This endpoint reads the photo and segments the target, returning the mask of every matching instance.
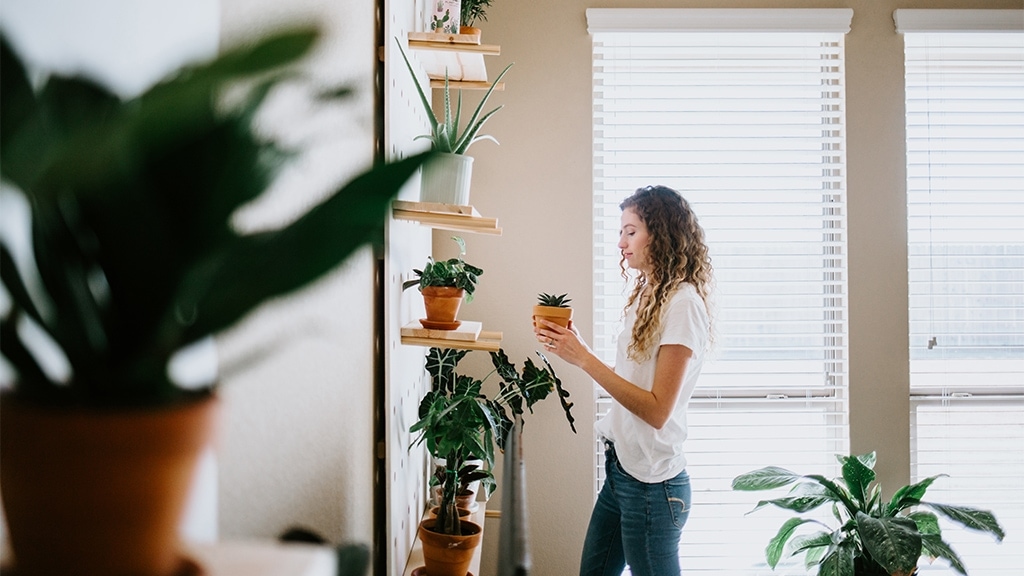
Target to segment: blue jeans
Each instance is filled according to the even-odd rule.
[[[681,574],[678,554],[681,531],[688,517],[691,503],[691,488],[688,474],[685,470],[675,477],[659,483],[650,484],[639,481],[628,474],[621,468],[612,445],[608,443],[605,466],[606,474],[605,482],[593,510],[583,548],[580,572],[580,576],[620,576],[627,564],[633,576],[673,576]]]

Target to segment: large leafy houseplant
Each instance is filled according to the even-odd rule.
[[[284,30],[225,52],[208,63],[187,66],[133,98],[124,100],[91,78],[51,76],[36,86],[5,38],[0,43],[0,173],[7,193],[22,198],[30,209],[31,249],[24,252],[5,243],[0,248],[0,272],[6,297],[0,327],[0,351],[13,376],[3,393],[2,473],[9,531],[19,574],[150,574],[152,564],[164,573],[173,556],[176,522],[163,520],[179,508],[190,472],[161,492],[145,491],[134,501],[116,488],[132,477],[117,463],[86,492],[83,475],[65,474],[69,464],[55,455],[66,453],[92,471],[98,461],[130,447],[142,470],[156,469],[159,458],[145,452],[153,444],[165,445],[164,431],[148,438],[127,427],[109,440],[98,431],[179,413],[214,404],[215,384],[186,389],[173,379],[167,367],[175,353],[236,323],[261,303],[309,285],[380,233],[390,201],[425,159],[423,155],[373,168],[330,193],[327,199],[284,228],[242,234],[231,225],[234,212],[266,191],[292,152],[256,130],[258,109],[276,85],[301,79],[297,66],[318,39],[317,29]],[[167,492],[178,501],[161,508],[160,528],[118,522],[107,515],[122,511],[146,515]],[[135,537],[142,532],[159,535],[144,552]],[[119,531],[98,546],[89,537],[108,530]],[[122,500],[115,506],[100,506],[92,501],[108,495]],[[347,94],[345,89],[323,92],[325,103]],[[190,456],[174,456],[177,471],[187,467]],[[137,564],[112,566],[131,551]],[[95,452],[76,450],[86,435]],[[42,360],[46,351],[61,359],[55,363]],[[57,516],[71,518],[73,529],[59,523]],[[63,422],[76,433],[55,432]],[[62,546],[47,546],[58,533]],[[71,499],[54,504],[66,492]]]
[[[319,33],[309,29],[284,32],[227,52],[211,62],[184,69],[135,98],[124,102],[100,84],[85,78],[52,77],[38,90],[33,90],[23,66],[7,43],[3,42],[0,131],[0,169],[4,181],[24,193],[31,205],[34,258],[39,274],[19,268],[6,244],[0,252],[3,284],[13,301],[2,322],[2,355],[18,371],[11,394],[41,403],[104,406],[169,404],[193,394],[175,385],[168,374],[168,360],[180,349],[232,325],[261,303],[305,286],[342,262],[356,249],[379,234],[389,202],[424,160],[422,155],[389,165],[380,165],[349,182],[289,226],[276,230],[241,235],[231,227],[231,214],[266,191],[290,152],[254,132],[255,112],[273,87],[296,74],[293,65],[310,50]],[[57,381],[36,360],[17,325],[25,320],[38,326],[60,347],[72,370],[67,382]],[[243,80],[252,80],[244,97],[221,98],[225,90]]]
[[[419,419],[409,430],[417,435],[414,444],[424,443],[429,454],[439,461],[443,461],[441,500],[435,525],[440,533],[461,535],[461,524],[456,507],[456,497],[460,480],[471,474],[473,479],[480,479],[489,493],[494,484],[490,471],[494,463],[494,446],[504,450],[506,438],[513,425],[513,419],[556,391],[570,426],[575,431],[569,395],[545,357],[540,356],[546,367],[540,368],[528,358],[521,373],[502,350],[490,353],[492,364],[501,381],[497,396],[489,399],[482,391],[483,384],[490,374],[481,379],[456,373],[456,367],[469,351],[434,347],[429,349],[426,361],[426,368],[431,377],[431,389],[424,396],[419,406]],[[466,465],[467,460],[482,460],[484,465],[480,470]]]
[[[989,533],[1001,541],[1005,533],[991,512],[967,507],[935,503],[922,500],[928,487],[942,475],[933,476],[899,489],[888,502],[883,500],[874,470],[876,455],[872,453],[855,456],[837,456],[842,466],[842,477],[831,480],[819,475],[801,475],[779,467],[767,467],[740,475],[731,483],[735,490],[769,490],[793,485],[788,496],[759,502],[754,510],[771,505],[802,514],[829,504],[839,527],[832,527],[816,519],[798,516],[787,520],[765,548],[768,564],[774,569],[787,550],[792,554],[804,553],[807,566],[817,565],[819,576],[867,576],[881,575],[906,576],[915,573],[919,557],[945,558],[958,573],[967,574],[962,561],[942,536],[936,513],[967,528]],[[797,534],[797,528],[810,524],[826,528],[809,534]]]

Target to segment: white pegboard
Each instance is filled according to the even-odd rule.
[[[402,282],[413,277],[412,268],[422,268],[431,252],[431,229],[414,223],[389,219],[386,230],[384,274],[385,321],[385,394],[387,442],[386,463],[387,534],[388,538],[387,575],[394,576],[402,574],[415,540],[418,523],[425,509],[427,496],[428,458],[423,446],[410,449],[412,438],[408,428],[417,420],[418,404],[429,384],[424,367],[425,348],[400,344],[400,329],[405,323],[423,317],[422,299],[416,289],[402,290]],[[385,150],[390,160],[404,158],[429,147],[427,140],[415,140],[416,136],[429,133],[429,123],[414,84],[396,43],[396,37],[416,69],[422,86],[429,86],[425,73],[417,62],[416,55],[407,49],[407,34],[411,31],[422,31],[425,0],[395,2],[390,0],[385,5],[384,26],[384,133]],[[404,200],[419,200],[419,179],[414,177],[398,197]]]

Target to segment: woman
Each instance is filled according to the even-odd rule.
[[[686,200],[677,191],[661,186],[642,187],[622,203],[619,247],[624,278],[627,266],[635,271],[636,280],[625,308],[624,329],[619,338],[614,370],[597,358],[570,324],[569,330],[541,319],[534,332],[548,350],[584,371],[613,398],[611,410],[594,427],[606,445],[606,479],[592,513],[582,555],[580,576],[619,576],[627,564],[634,576],[668,576],[680,574],[678,548],[681,530],[689,514],[691,492],[683,447],[687,434],[686,409],[702,366],[711,331],[707,303],[712,281],[712,269],[702,228]]]

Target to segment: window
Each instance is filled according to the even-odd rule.
[[[851,10],[591,10],[586,13],[593,40],[594,121],[595,351],[611,363],[625,296],[618,266],[619,202],[638,187],[660,183],[681,191],[693,205],[707,234],[718,281],[717,344],[689,406],[690,424],[687,452],[695,502],[680,550],[684,570],[691,574],[804,574],[800,563],[772,572],[766,567],[762,550],[789,513],[766,509],[745,517],[763,495],[731,491],[732,477],[761,466],[778,465],[805,472],[838,474],[835,454],[848,452],[845,195],[844,35],[853,16]],[[599,414],[610,401],[598,398]],[[602,482],[599,448],[597,484]]]
[[[951,526],[943,531],[972,573],[998,575],[1018,574],[1024,561],[1024,498],[1018,486],[1024,474],[1024,10],[897,10],[897,29],[904,34],[906,79],[911,418],[911,461],[914,480],[942,473],[950,475],[934,484],[927,496],[931,500],[991,509],[1008,534],[1003,543]],[[934,573],[954,573],[945,567]]]

